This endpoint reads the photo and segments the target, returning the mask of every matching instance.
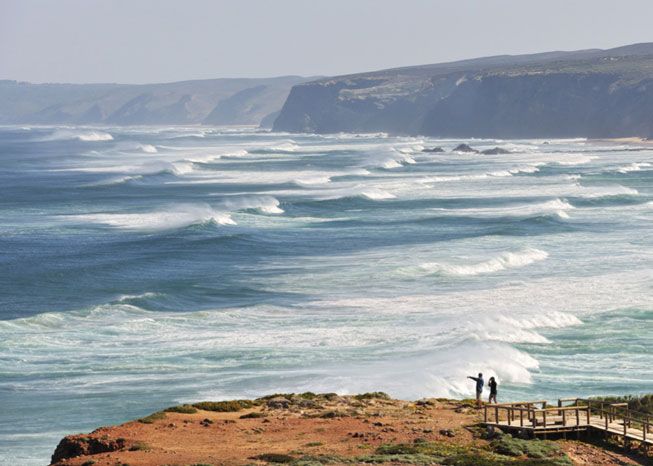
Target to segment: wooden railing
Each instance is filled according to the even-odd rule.
[[[652,416],[646,413],[640,413],[629,409],[627,403],[612,403],[596,400],[576,398],[565,398],[558,400],[558,407],[548,407],[545,400],[484,405],[484,423],[520,427],[524,427],[536,430],[550,430],[574,428],[578,430],[592,426],[603,430],[607,433],[615,433],[615,424],[623,427],[623,432],[618,432],[625,437],[635,438],[640,435],[644,442],[651,441],[653,430]],[[573,403],[567,407],[564,403]]]
[[[563,399],[559,400],[559,405],[565,402],[572,402],[576,405],[583,403],[590,409],[591,413],[598,415],[600,419],[605,421],[605,430],[607,430],[610,423],[622,423],[625,436],[628,428],[632,428],[641,430],[641,434],[644,441],[651,438],[649,435],[653,433],[653,417],[649,414],[636,411],[630,409],[628,403],[611,403],[606,401],[589,399],[575,398],[577,399]]]
[[[586,426],[590,424],[590,408],[587,406],[547,407],[546,401],[536,401],[538,402],[515,403],[508,403],[484,406],[484,422],[499,424],[503,422],[510,426],[530,427],[534,429],[559,426],[557,427]],[[542,408],[537,408],[535,404],[541,404]]]

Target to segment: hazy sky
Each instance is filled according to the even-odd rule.
[[[589,48],[606,48],[638,42],[653,41],[653,0],[256,0],[0,0],[0,78],[44,82],[115,82],[138,83],[221,77],[261,77],[292,74],[305,75],[330,75],[491,55]]]

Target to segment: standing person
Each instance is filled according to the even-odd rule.
[[[478,377],[467,376],[469,377],[467,378],[474,380],[476,383],[476,395],[477,405],[480,409],[482,403],[481,400],[481,395],[483,390],[484,384],[483,374],[479,372]]]
[[[493,403],[497,404],[497,383],[494,377],[491,377],[489,380],[488,385],[490,389],[490,393],[488,402],[490,403],[495,402]]]

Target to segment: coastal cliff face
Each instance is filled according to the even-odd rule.
[[[273,128],[278,131],[326,133],[339,132],[372,132],[449,137],[586,137],[653,136],[653,44],[640,44],[605,51],[597,50],[552,53],[509,57],[493,57],[452,63],[388,70],[319,80],[294,86]]]

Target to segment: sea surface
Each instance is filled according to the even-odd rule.
[[[499,400],[653,392],[653,146],[581,140],[439,140],[371,134],[290,135],[243,128],[165,127],[1,127],[0,132],[0,465],[46,465],[61,436],[135,418],[180,402],[259,396],[276,392],[324,391],[346,393],[383,390],[399,398],[471,396],[474,386],[465,376],[482,372],[499,380]],[[450,152],[461,141],[481,150],[499,146],[511,154],[489,155]],[[422,149],[441,146],[445,153],[422,153]]]

